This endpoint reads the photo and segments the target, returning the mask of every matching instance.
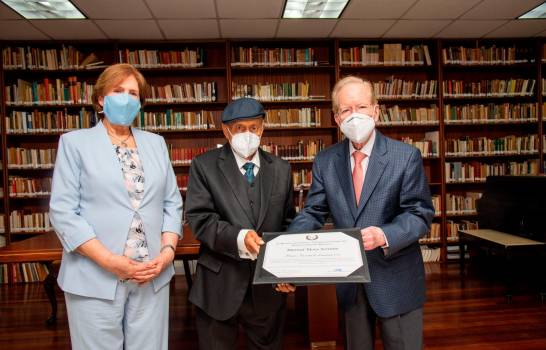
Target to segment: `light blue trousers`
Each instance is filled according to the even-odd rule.
[[[169,284],[165,286],[156,294],[151,283],[140,286],[131,282],[119,282],[116,291],[116,296],[114,301],[80,296],[64,292],[68,317],[72,349],[77,350],[103,350],[166,350],[168,346],[169,302]]]

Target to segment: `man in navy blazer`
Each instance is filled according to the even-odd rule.
[[[303,209],[290,225],[289,231],[315,230],[322,227],[329,214],[336,228],[360,227],[370,271],[371,282],[366,284],[338,284],[337,289],[338,301],[343,311],[346,328],[347,349],[374,349],[375,323],[379,320],[383,345],[386,350],[397,349],[422,349],[422,309],[425,299],[425,279],[423,262],[418,240],[429,230],[434,211],[420,153],[416,148],[384,136],[374,128],[379,116],[379,109],[371,83],[356,77],[346,77],[338,82],[332,92],[333,108],[335,119],[346,139],[320,152],[315,159],[312,172],[312,184]]]

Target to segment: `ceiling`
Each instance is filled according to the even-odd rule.
[[[546,36],[546,19],[536,20],[513,20],[517,17],[540,4],[545,0],[351,0],[340,19],[304,20],[280,19],[284,5],[284,0],[71,0],[87,16],[87,20],[26,20],[0,2],[0,40],[88,40],[107,39],[164,40],[230,38],[402,38],[485,38]]]

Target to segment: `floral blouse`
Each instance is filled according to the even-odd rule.
[[[134,210],[138,209],[144,194],[144,183],[145,181],[143,168],[139,157],[137,149],[128,148],[117,145],[113,145],[121,165],[124,178],[125,186],[128,192],[131,203]],[[124,255],[129,258],[134,260],[141,261],[149,260],[149,252],[143,225],[142,220],[137,212],[135,212],[129,230],[127,239],[124,250]]]

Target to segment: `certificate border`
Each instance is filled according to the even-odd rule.
[[[253,285],[285,283],[291,283],[297,285],[331,284],[350,283],[367,283],[371,281],[365,252],[363,248],[363,244],[360,229],[352,228],[344,229],[312,230],[307,231],[287,232],[262,232],[262,238],[265,243],[261,248],[257,260],[253,280]],[[278,236],[291,234],[314,233],[326,233],[329,232],[342,232],[358,240],[363,264],[361,267],[346,277],[309,277],[279,278],[264,269],[263,265],[267,243]]]

